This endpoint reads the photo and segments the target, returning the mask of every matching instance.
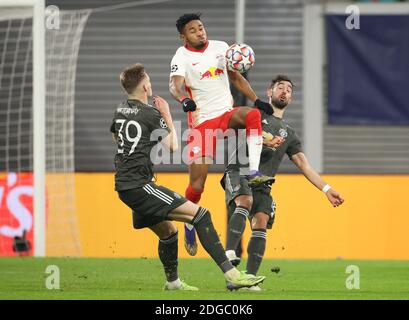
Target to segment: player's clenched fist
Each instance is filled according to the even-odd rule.
[[[328,199],[334,207],[337,207],[343,204],[344,200],[340,194],[335,190],[331,188],[326,193],[326,195]]]
[[[184,112],[190,112],[195,111],[197,107],[195,102],[192,99],[185,97],[179,102],[181,102]]]
[[[283,144],[285,140],[283,137],[279,136],[274,136],[270,133],[264,131],[262,132],[263,140],[263,144],[271,148],[277,148],[282,144]]]

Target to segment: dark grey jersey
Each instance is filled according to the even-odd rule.
[[[302,151],[301,142],[294,129],[282,119],[271,115],[262,114],[262,130],[275,136],[282,136],[285,140],[283,144],[277,148],[271,148],[264,145],[262,150],[259,171],[268,176],[275,176],[282,160],[286,153],[291,160],[292,156]]]
[[[160,140],[168,135],[170,131],[165,121],[155,107],[143,103],[137,100],[127,100],[120,104],[115,112],[110,131],[115,135],[118,147],[117,153],[115,157],[115,167],[116,171],[115,178],[115,191],[121,191],[141,187],[145,185],[153,179],[154,175],[153,168],[153,164],[151,160],[151,150],[156,144]]]
[[[274,176],[277,172],[284,155],[287,154],[290,158],[295,154],[302,151],[300,140],[293,128],[286,123],[283,119],[275,117],[274,115],[268,115],[262,112],[262,127],[264,131],[275,136],[279,135],[285,138],[285,142],[277,148],[271,148],[263,145],[260,162],[259,171],[268,176]],[[237,147],[230,148],[231,144],[230,142],[229,145],[227,159],[228,164],[225,171],[233,171],[238,170],[246,164],[240,163],[240,156],[238,156],[238,149],[242,149],[245,144],[245,140],[238,138]]]

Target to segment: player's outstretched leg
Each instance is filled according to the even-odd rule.
[[[248,257],[246,270],[247,274],[256,275],[258,271],[262,261],[265,252],[266,246],[266,229],[270,219],[269,215],[263,212],[257,212],[252,218],[252,232],[250,240],[247,249]],[[242,289],[253,291],[262,291],[262,289],[258,285],[247,288]],[[227,288],[231,290],[236,290],[240,288],[232,284],[228,283]]]
[[[186,251],[190,254],[188,255],[195,256],[197,253],[198,247],[196,239],[196,231],[193,225],[189,224],[190,223],[185,223],[184,226],[184,244]]]
[[[235,255],[241,262],[241,258],[243,250],[243,242],[241,238],[240,241],[238,245],[234,251],[235,251]],[[227,209],[228,213],[227,222],[228,222],[229,222],[234,212],[234,209],[230,210],[231,209]],[[227,224],[227,230],[226,232],[227,236],[227,240],[228,242],[229,227],[228,223]],[[227,249],[227,246],[226,247]]]
[[[240,243],[244,230],[245,230],[247,218],[249,217],[249,211],[252,205],[252,196],[248,195],[238,195],[234,200],[234,202],[229,205],[228,208],[230,218],[228,222],[227,240],[226,249],[226,255],[229,259],[233,266],[238,266],[241,260],[236,254],[236,250]]]
[[[200,163],[194,163],[189,166],[189,174],[190,182],[185,192],[185,198],[196,204],[200,201],[202,192],[204,191],[204,186],[207,175],[208,169],[208,165],[204,163],[207,159],[203,158]],[[198,246],[196,239],[196,231],[193,225],[189,223],[185,223],[184,228],[184,244],[185,248],[189,255],[194,256],[197,254]]]
[[[264,276],[257,276],[251,275],[238,271],[230,262],[227,258],[219,237],[212,222],[210,214],[207,209],[199,207],[191,202],[187,202],[174,210],[169,215],[169,217],[178,221],[183,221],[190,220],[191,224],[195,227],[200,241],[203,247],[206,251],[216,263],[222,271],[226,280],[227,281],[239,287],[251,287],[263,282],[265,278]]]
[[[267,233],[265,228],[261,228],[257,229],[253,229],[247,249],[248,255],[247,268],[246,266],[247,273],[251,274],[256,275],[258,271],[262,261],[265,252],[266,244],[266,237]]]
[[[248,216],[248,212],[247,208],[242,207],[238,206],[234,211],[229,221],[228,225],[227,236],[226,251],[226,255],[233,266],[237,266],[241,263],[241,258],[236,254],[236,250],[240,243],[242,235],[244,231],[246,222],[246,213]]]
[[[184,244],[186,251],[190,254],[188,255],[195,256],[197,253],[198,247],[196,239],[196,231],[193,225],[189,223],[185,223],[184,226]],[[198,191],[196,190],[189,184],[185,192],[185,197],[189,200],[194,203],[198,203],[200,200],[203,189],[202,189]]]
[[[258,271],[262,261],[265,252],[266,244],[266,228],[260,228],[258,229],[253,229],[247,250],[248,254],[247,267],[246,266],[247,273],[251,274],[256,275]],[[259,286],[255,286],[248,289],[255,291],[260,291],[262,290]]]
[[[257,212],[252,219],[252,233],[248,245],[247,249],[248,257],[246,269],[247,273],[251,274],[256,275],[262,262],[264,255],[266,247],[266,237],[267,235],[266,230],[268,222],[270,218],[266,213],[262,212]],[[248,289],[255,291],[260,291],[262,290],[259,286],[255,286]]]
[[[200,241],[204,248],[218,265],[224,273],[227,281],[237,286],[246,287],[255,286],[264,281],[265,277],[259,277],[239,272],[231,263],[226,256],[216,231],[211,220],[211,216],[207,209],[200,208],[191,222],[196,228]]]
[[[258,184],[266,182],[274,178],[262,174],[259,170],[260,156],[261,156],[263,140],[262,136],[261,115],[258,109],[247,107],[241,107],[234,113],[233,113],[229,122],[229,128],[237,129],[242,128],[246,128],[246,137],[248,149],[249,161],[249,172],[248,179],[250,184]]]
[[[164,268],[165,275],[167,280],[164,286],[164,290],[173,290],[196,291],[198,290],[198,288],[187,284],[179,278],[178,273],[178,233],[176,228],[172,222],[168,221],[164,221],[149,228],[159,236],[158,252],[161,261]]]

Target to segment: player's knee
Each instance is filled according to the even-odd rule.
[[[257,212],[252,219],[252,224],[251,222],[252,228],[253,229],[266,229],[269,220],[269,216],[266,214],[261,212]]]
[[[170,236],[171,236],[177,233],[178,231],[177,227],[172,223],[171,223],[169,228],[168,231]]]
[[[256,108],[250,108],[246,115],[246,119],[250,119],[254,121],[257,121],[259,119],[261,122],[261,115],[260,111]]]
[[[205,208],[200,207],[193,218],[191,222],[192,225],[197,226],[200,224],[202,224],[207,225],[212,223],[211,218],[210,212]]]
[[[255,108],[249,107],[242,107],[241,110],[242,110],[241,117],[243,120],[244,122],[245,120],[245,119],[249,113],[250,112]]]
[[[250,107],[240,107],[240,108],[234,115],[233,113],[232,119],[234,119],[235,123],[239,125],[239,127],[245,128],[246,124],[246,121],[247,115],[254,109]]]
[[[170,221],[164,221],[150,228],[161,240],[166,239],[172,238],[174,235],[178,233],[178,230],[176,226]]]
[[[163,230],[160,236],[161,239],[167,239],[173,237],[176,233],[177,235],[178,231],[176,227],[173,223],[169,223],[171,224],[168,224],[166,229]]]
[[[252,206],[253,202],[253,200],[252,196],[247,195],[243,195],[241,196],[237,196],[239,197],[235,198],[235,202],[236,206],[238,206],[246,208],[248,210],[250,210]]]

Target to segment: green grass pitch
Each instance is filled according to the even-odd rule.
[[[268,277],[262,286],[266,291],[260,292],[236,291],[231,293],[225,289],[224,279],[220,271],[210,259],[180,259],[179,264],[179,276],[190,284],[201,288],[198,292],[163,291],[164,275],[159,259],[102,259],[80,258],[0,258],[0,299],[158,299],[173,300],[208,300],[231,299],[235,300],[282,299],[409,299],[409,261],[357,261],[335,260],[264,260],[259,273]],[[60,273],[60,290],[50,290],[46,288],[47,273],[46,268],[50,265],[58,266]],[[359,267],[360,279],[360,289],[346,289],[346,281],[349,275],[345,272],[348,265],[355,265]],[[278,265],[281,272],[275,273],[270,270]],[[245,261],[238,269],[243,269]]]

